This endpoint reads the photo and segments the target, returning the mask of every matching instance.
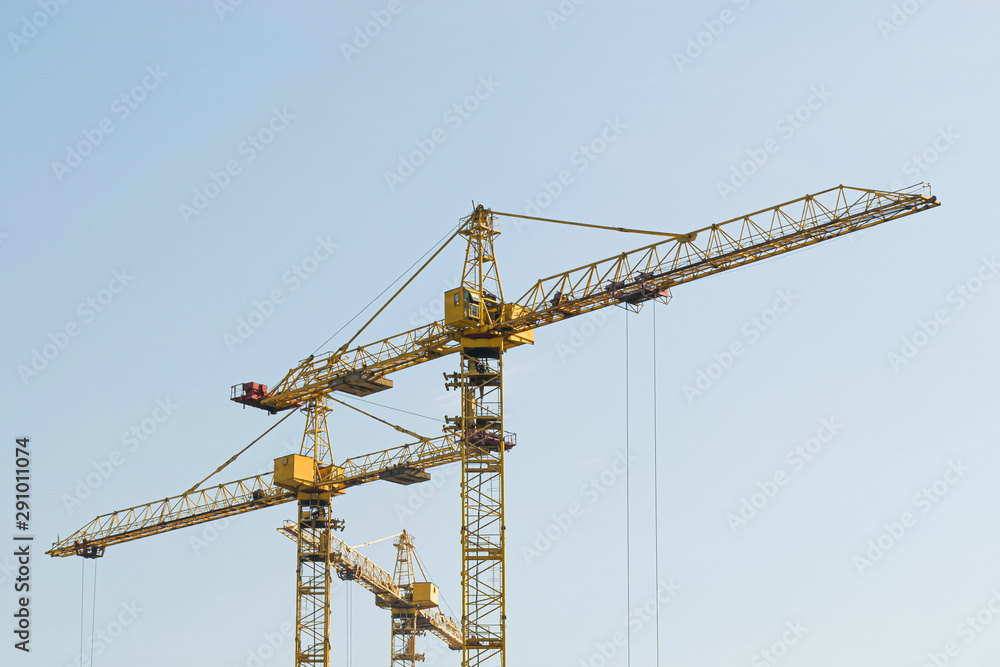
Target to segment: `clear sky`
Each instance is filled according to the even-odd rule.
[[[228,401],[231,384],[252,380],[271,385],[336,332],[471,210],[473,201],[501,211],[681,233],[841,184],[882,190],[928,181],[944,206],[863,233],[679,288],[670,303],[629,315],[618,309],[548,327],[506,358],[506,422],[519,438],[507,467],[509,653],[511,665],[626,665],[621,635],[630,624],[634,664],[710,666],[987,666],[1000,659],[1000,536],[992,518],[1000,506],[997,392],[1000,233],[987,191],[998,171],[997,5],[988,2],[911,0],[775,3],[751,0],[674,3],[589,1],[283,3],[246,0],[152,3],[9,0],[0,6],[2,113],[0,252],[3,324],[0,328],[0,480],[2,664],[57,667],[89,663],[91,628],[107,637],[92,648],[96,665],[290,665],[295,561],[294,545],[274,530],[293,513],[289,505],[118,546],[97,562],[43,557],[43,550],[99,514],[181,493],[272,424],[273,418]],[[407,529],[454,615],[461,614],[458,474],[450,467],[421,488],[375,483],[336,500],[348,544],[363,543]],[[536,279],[644,244],[643,237],[504,220],[497,251],[506,296],[515,299]],[[401,372],[377,402],[415,414],[366,405],[380,416],[432,437],[459,407],[440,376],[455,369],[453,358]],[[389,618],[363,589],[334,593],[334,665],[387,663]],[[14,650],[14,447],[19,436],[31,437],[31,654]],[[449,248],[361,338],[370,341],[439,318],[442,293],[460,279],[461,248]],[[330,419],[337,458],[404,444],[402,435],[339,408]],[[254,474],[299,444],[303,419],[294,416],[225,471],[219,482]],[[420,641],[428,664],[459,664],[430,636]],[[372,559],[391,567],[394,547],[387,541],[364,549]],[[357,320],[323,348],[337,348],[357,328]]]

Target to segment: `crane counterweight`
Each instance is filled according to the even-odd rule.
[[[249,406],[264,409],[268,409],[261,405],[261,400],[267,396],[267,386],[256,382],[245,382],[232,385],[230,401],[242,404],[244,407]],[[272,414],[277,411],[269,410]]]

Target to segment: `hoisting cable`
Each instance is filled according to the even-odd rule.
[[[415,548],[414,549],[414,556],[422,573],[424,573],[427,581],[439,581],[433,577],[432,573],[430,573],[429,568],[425,569],[420,561]],[[444,595],[444,594],[440,589],[438,595],[453,618],[457,616]]]
[[[630,553],[630,473],[629,469],[630,453],[630,440],[629,436],[630,428],[629,408],[630,404],[629,377],[629,318],[627,312],[625,318],[625,386],[626,408],[625,412],[626,456],[625,476],[626,488],[626,589],[627,607],[626,620],[628,621],[631,610],[631,600],[630,571],[631,562]],[[627,623],[626,654],[626,664],[630,665],[631,653],[630,649],[631,631],[631,623]]]
[[[460,222],[449,234],[444,242],[433,254],[379,309],[352,337],[336,351],[338,356],[347,351],[350,345],[392,302],[440,253],[460,232],[463,224]],[[357,317],[405,275],[413,265],[405,271],[360,312],[351,321]],[[324,346],[348,324],[346,324],[340,330],[325,341],[317,351]],[[428,254],[426,252],[417,262]]]
[[[353,610],[352,593],[353,587],[348,584],[345,599],[346,605],[346,610],[345,614],[346,620],[346,636],[347,634],[346,649],[347,654],[346,661],[348,667],[352,664],[352,637],[353,633],[352,622],[352,614]]]
[[[95,632],[96,618],[96,601],[97,579],[97,561],[95,558],[94,563],[93,601],[92,610],[92,630],[91,643],[90,666],[93,667],[94,637],[96,636]]]
[[[658,470],[657,441],[657,413],[658,409],[657,396],[657,358],[656,313],[656,300],[653,300],[653,338],[652,349],[653,385],[653,449],[654,477],[654,582],[655,586],[654,590],[658,590],[659,584],[658,568],[659,564],[659,532],[658,509],[658,483],[659,479]],[[660,654],[659,595],[656,595],[655,627],[656,635],[656,667],[660,665]]]
[[[298,410],[292,410],[269,428],[244,448],[231,457],[208,476],[197,483],[182,495],[190,494],[199,488],[203,483],[228,466],[238,457],[280,424],[286,419]]]
[[[414,545],[412,549],[413,553],[413,557],[422,577],[423,577],[422,581],[434,581],[424,569],[416,550]],[[411,543],[412,546],[412,540]]]
[[[420,442],[429,442],[430,439],[426,437],[375,416],[357,407],[345,402],[339,400],[335,398],[331,398],[332,401],[338,403],[358,412],[386,425],[391,427],[397,431],[418,439]]]
[[[378,539],[351,547],[352,549],[356,550],[362,547],[368,546],[370,545],[398,537],[403,533],[397,533],[397,534],[382,538]]]
[[[443,240],[453,233],[456,229],[452,229],[419,258],[399,275],[396,279],[385,288],[355,315],[318,347],[313,352],[314,355],[348,326],[352,322],[360,316],[386,292],[401,279],[408,272],[429,253]]]
[[[498,212],[493,211],[494,215],[560,224],[628,233],[633,233],[674,238],[680,240],[685,239],[688,235],[658,231],[642,230],[611,226],[592,224],[551,219],[522,215]]]
[[[80,660],[82,665],[83,657],[84,636],[85,610],[85,569],[86,559],[81,558],[81,619],[80,642]]]

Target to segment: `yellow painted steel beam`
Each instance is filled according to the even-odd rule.
[[[410,604],[405,592],[397,584],[393,575],[335,536],[330,536],[331,562],[342,579],[353,580],[374,594],[384,606],[399,608],[407,608]],[[461,628],[454,619],[434,609],[419,609],[415,612],[421,620],[418,628],[427,630],[438,636],[451,650],[460,650],[462,646]],[[293,541],[298,541],[299,530],[295,522],[287,521],[278,531]]]
[[[430,324],[366,345],[342,353],[332,352],[310,357],[288,373],[261,401],[262,406],[279,410],[291,408],[313,396],[332,392],[331,383],[347,380],[354,372],[367,371],[381,375],[413,366],[457,352],[459,347],[457,331],[438,322]]]
[[[76,555],[89,556],[101,556],[106,547],[140,538],[295,500],[295,493],[272,485],[270,472],[268,473],[126,509],[99,516],[68,537],[57,541],[46,554],[57,557]]]
[[[631,299],[638,303],[669,288],[940,206],[936,198],[914,188],[893,192],[840,186],[700,229],[539,280],[517,301],[509,319],[492,324],[490,331],[501,336],[509,336]],[[362,372],[382,376],[460,351],[462,330],[436,322],[352,350],[310,357],[288,373],[260,403],[272,409],[288,409],[311,397],[340,389],[352,374]]]
[[[330,543],[333,521],[330,511],[331,492],[310,493],[300,492],[298,496],[298,519],[299,533],[297,541],[295,667],[330,667],[330,653],[329,630],[331,611],[331,563],[329,551],[320,546]]]
[[[763,260],[939,206],[937,198],[913,191],[887,192],[838,186],[825,191],[694,231],[681,238],[662,241],[540,280],[514,303],[524,308],[517,317],[504,323],[503,330],[519,331],[537,327],[611,305],[642,302],[675,286]]]
[[[468,350],[461,357],[462,365],[457,388],[461,394],[461,414],[459,421],[465,440],[462,461],[461,495],[462,503],[462,528],[461,533],[463,601],[463,667],[503,667],[505,663],[506,633],[505,563],[506,531],[504,516],[504,460],[508,443],[503,420],[502,355],[498,352],[495,357],[471,356]],[[477,447],[474,443],[485,443],[493,446]]]
[[[68,537],[57,541],[46,554],[58,557],[77,555],[100,556],[106,547],[263,508],[294,501],[297,494],[273,484],[271,472],[99,516]],[[461,461],[461,443],[450,434],[352,458],[337,466],[322,467],[319,471],[319,485],[347,488],[379,480],[380,476],[397,469],[409,467],[422,470]]]

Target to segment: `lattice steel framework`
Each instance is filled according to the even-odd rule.
[[[328,667],[330,651],[329,636],[331,571],[330,558],[331,521],[329,493],[301,493],[298,504],[297,575],[296,646],[295,657],[297,667],[315,666]]]
[[[457,427],[463,444],[461,487],[462,511],[461,541],[462,551],[462,587],[463,667],[503,667],[505,663],[506,621],[505,609],[504,468],[505,444],[503,418],[502,357],[504,338],[488,330],[502,318],[502,295],[492,243],[499,233],[495,228],[493,216],[480,206],[473,213],[462,233],[469,241],[462,284],[482,294],[482,306],[479,310],[479,325],[466,333],[462,340],[460,372],[446,381],[446,387],[458,389],[461,395],[461,415],[450,422]]]
[[[333,518],[330,514],[331,491],[302,487],[298,488],[298,525],[296,583],[296,644],[295,651],[296,667],[329,667],[330,648],[329,639],[331,568],[330,545]],[[309,402],[304,410],[307,418],[300,454],[314,460],[315,470],[333,463],[327,420],[330,409],[326,397],[319,396]]]
[[[413,667],[416,661],[423,661],[424,655],[416,653],[416,637],[423,633],[418,629],[417,609],[398,606],[394,606],[391,611],[391,667]],[[408,535],[404,530],[396,540],[397,554],[394,575],[395,584],[402,590],[412,592],[412,585],[415,580],[412,558],[412,545]]]
[[[418,629],[416,609],[393,609],[391,620],[391,667],[412,667],[418,661],[424,661],[424,655],[416,653],[416,637],[423,633]]]
[[[273,474],[269,473],[234,481],[99,516],[69,536],[58,541],[45,553],[56,557],[102,555],[106,547],[267,507],[291,502],[297,499],[296,492],[273,485]],[[459,462],[461,458],[461,442],[453,434],[446,435],[348,459],[337,466],[320,466],[318,482],[338,488],[347,488],[376,481],[393,472],[402,469],[428,470],[435,467]]]
[[[493,249],[495,213],[478,205],[459,232],[468,240],[462,284],[478,296],[478,314],[471,320],[436,322],[363,346],[307,357],[261,399],[244,403],[273,412],[306,406],[307,424],[301,454],[315,460],[315,477],[302,485],[278,489],[263,475],[105,515],[50,548],[49,555],[102,556],[105,546],[297,499],[298,587],[296,665],[329,665],[329,594],[331,569],[330,498],[350,486],[402,475],[458,459],[462,465],[462,667],[505,667],[506,625],[505,606],[504,453],[513,444],[503,429],[503,352],[531,341],[533,329],[612,305],[637,309],[645,301],[667,298],[673,287],[940,206],[940,201],[919,187],[891,192],[840,186],[684,234],[669,234],[669,239],[538,280],[517,300],[504,304]],[[460,371],[447,377],[446,386],[461,392],[461,415],[449,419],[450,440],[428,440],[332,465],[325,396],[334,391],[376,391],[390,387],[386,375],[451,354],[460,356]]]
[[[473,348],[476,354],[463,353],[461,372],[456,380],[460,391],[462,412],[458,425],[464,435],[461,484],[462,512],[461,539],[462,543],[463,633],[465,644],[463,651],[463,667],[503,667],[506,637],[505,588],[504,461],[507,442],[504,436],[503,415],[502,358],[498,347],[495,358],[483,355],[483,348]]]
[[[315,459],[318,467],[328,466],[333,463],[332,450],[328,430],[327,415],[331,410],[325,397],[317,397],[307,405],[304,411],[307,418],[301,449],[301,455]]]
[[[479,205],[472,213],[459,233],[468,240],[462,279],[462,285],[468,288],[481,293],[485,304],[494,306],[503,302],[502,289],[497,268],[493,242],[500,233],[495,224],[495,218],[490,211]],[[480,325],[487,326],[495,324],[501,319],[498,311],[492,308],[480,309]]]
[[[331,535],[330,550],[331,562],[337,574],[341,579],[355,582],[373,593],[378,606],[392,608],[405,608],[411,605],[411,589],[399,586],[393,574],[385,570],[335,536]],[[436,636],[452,650],[460,650],[462,646],[461,630],[456,621],[436,608],[415,608],[415,618],[418,631],[422,633],[429,632]],[[300,534],[297,522],[286,521],[279,531],[293,541],[297,541]]]
[[[709,226],[536,281],[526,293],[511,303],[521,306],[519,313],[492,326],[493,333],[505,334],[527,331],[607,306],[641,302],[678,285],[766,259],[940,206],[940,202],[917,186],[894,192],[839,186]],[[438,321],[343,352],[329,352],[307,358],[280,380],[260,404],[274,410],[288,409],[318,392],[324,392],[359,371],[386,375],[461,351],[460,332]],[[492,217],[503,214],[477,208],[480,219],[488,222],[492,234]],[[467,262],[463,276],[478,275],[480,264]],[[491,243],[485,256],[493,257]],[[492,283],[484,280],[488,292]]]

